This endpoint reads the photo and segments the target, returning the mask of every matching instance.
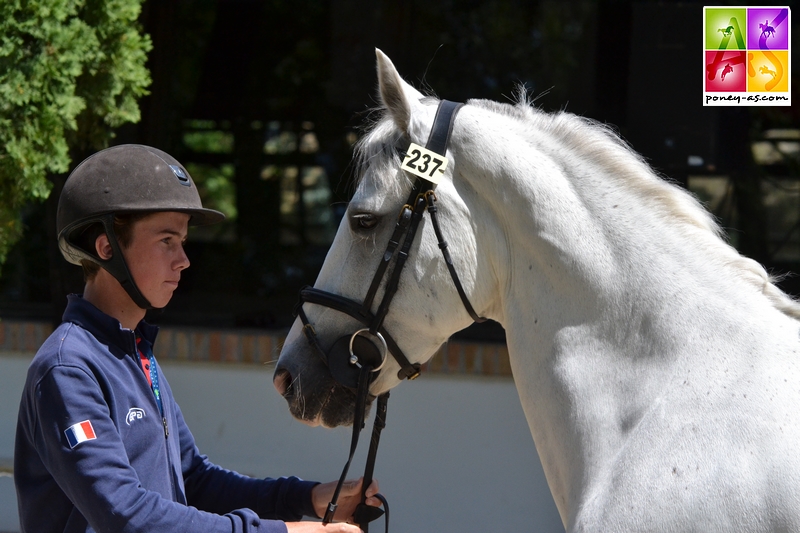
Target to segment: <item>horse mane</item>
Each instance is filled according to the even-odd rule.
[[[664,216],[677,223],[685,236],[692,239],[730,269],[737,277],[767,298],[774,307],[792,318],[800,319],[800,303],[776,286],[777,279],[769,274],[761,264],[742,255],[725,240],[725,233],[713,216],[691,192],[659,175],[650,167],[642,156],[636,152],[610,127],[591,119],[562,111],[553,113],[548,113],[535,108],[523,88],[518,88],[514,105],[487,100],[471,99],[468,104],[520,121],[525,125],[550,134],[576,153],[605,167],[608,175],[614,177],[635,194],[661,211]],[[380,165],[379,172],[389,168],[399,169],[401,161],[399,147],[409,142],[384,113],[371,125],[356,147],[357,180],[360,180],[367,165]],[[393,187],[401,188],[407,185],[403,180],[391,180]]]

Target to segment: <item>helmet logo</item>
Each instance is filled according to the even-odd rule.
[[[186,186],[190,186],[190,180],[188,176],[185,172],[180,166],[174,165],[169,165],[170,168],[176,176],[181,184]]]

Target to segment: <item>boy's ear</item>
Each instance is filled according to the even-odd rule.
[[[95,249],[97,254],[100,259],[107,260],[111,258],[113,254],[113,250],[110,244],[110,242],[106,234],[103,233],[97,237],[95,243]]]

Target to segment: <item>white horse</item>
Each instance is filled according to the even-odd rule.
[[[774,286],[764,269],[725,243],[713,219],[690,194],[658,177],[640,157],[603,126],[567,113],[547,114],[531,106],[524,95],[516,106],[472,99],[457,114],[447,155],[450,163],[436,190],[441,225],[462,284],[476,312],[504,325],[515,383],[554,499],[567,531],[800,531],[800,306]],[[412,142],[424,145],[432,126],[438,100],[424,96],[402,80],[388,57],[376,51],[380,94],[385,113],[360,144],[361,179],[314,287],[362,301],[411,186],[397,155]],[[413,363],[427,361],[450,336],[471,323],[447,271],[429,220],[424,218],[384,325]],[[309,423],[331,426],[352,422],[353,393],[334,383],[324,363],[310,349],[298,320],[288,335],[273,380],[295,416]],[[303,307],[323,346],[363,326],[345,314],[308,302]],[[370,389],[375,395],[398,385],[398,365],[391,356]]]

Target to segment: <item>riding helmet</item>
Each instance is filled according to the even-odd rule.
[[[225,218],[223,214],[214,210],[203,208],[198,191],[190,175],[180,163],[167,153],[149,146],[128,144],[111,147],[89,157],[76,167],[67,179],[60,197],[57,212],[57,227],[59,248],[66,260],[74,264],[80,264],[81,260],[88,260],[98,264],[117,279],[140,307],[147,309],[152,307],[135,285],[123,256],[113,228],[114,215],[127,213],[182,212],[190,215],[189,225],[194,226],[217,223]],[[93,244],[81,238],[84,230],[100,223],[108,237],[113,250],[112,259],[104,260],[97,256]]]

